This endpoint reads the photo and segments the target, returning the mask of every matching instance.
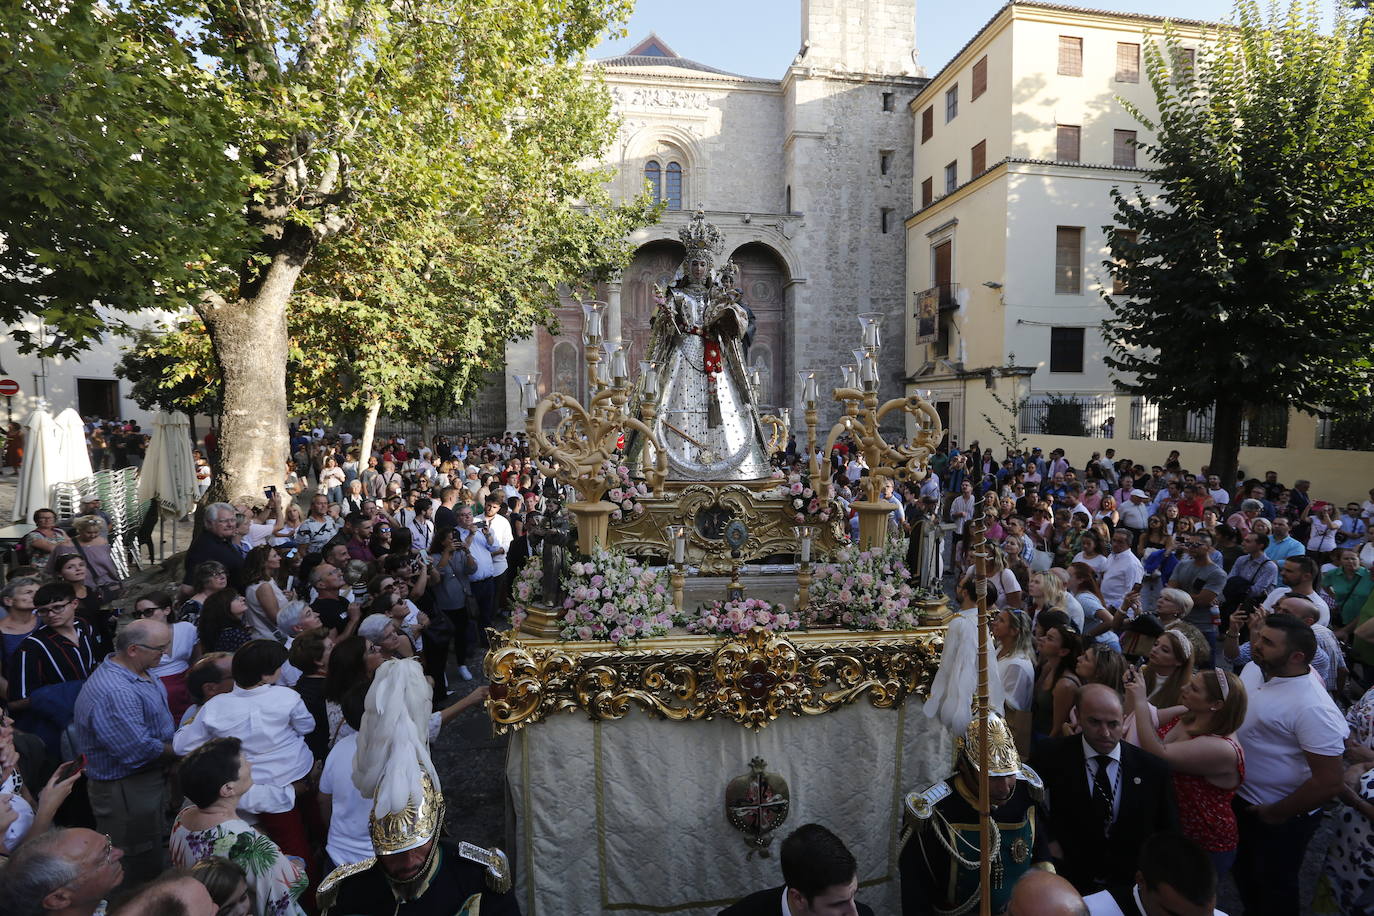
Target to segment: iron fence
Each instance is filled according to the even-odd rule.
[[[1214,409],[1210,407],[1198,410],[1164,406],[1150,399],[1137,397],[1131,400],[1131,438],[1136,440],[1208,443],[1213,441],[1215,424]],[[1274,405],[1256,409],[1241,421],[1241,445],[1248,447],[1261,447],[1286,448],[1290,410],[1286,405]]]
[[[1367,451],[1374,451],[1374,415],[1368,415],[1320,419],[1317,426],[1316,447],[1320,449]]]
[[[1022,401],[1019,410],[1019,431],[1026,434],[1099,438],[1111,438],[1115,423],[1115,399],[1113,395],[1049,393],[1029,396]]]

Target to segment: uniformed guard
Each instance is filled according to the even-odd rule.
[[[427,739],[431,692],[419,664],[411,658],[384,661],[368,693],[354,764],[353,781],[363,795],[374,799],[368,828],[377,856],[333,870],[316,891],[321,913],[330,916],[375,916],[409,914],[416,916],[520,916],[512,891],[509,863],[501,850],[439,840],[445,808],[439,781],[428,752]]]
[[[899,860],[904,916],[955,916],[976,911],[980,900],[980,819],[978,813],[978,722],[976,718],[957,742],[956,774],[906,798],[903,844]],[[987,726],[989,742],[989,795],[992,812],[991,912],[1000,913],[1007,908],[1014,883],[1032,866],[1052,870],[1047,839],[1037,825],[1035,805],[1043,789],[1039,776],[1019,759],[1010,729],[999,715],[989,713]]]

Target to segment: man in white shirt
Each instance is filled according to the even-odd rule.
[[[1092,521],[1092,513],[1082,501],[1082,486],[1074,482],[1066,487],[1064,499],[1065,506],[1069,508],[1071,514],[1082,514],[1087,520],[1088,526],[1091,527]]]
[[[1312,558],[1305,556],[1294,556],[1283,561],[1281,572],[1283,585],[1277,587],[1270,591],[1263,603],[1264,610],[1268,613],[1272,613],[1282,599],[1290,595],[1307,599],[1317,610],[1317,622],[1328,627],[1330,620],[1330,608],[1316,591],[1314,583],[1318,572],[1317,564]]]
[[[1120,609],[1126,595],[1141,584],[1144,576],[1143,565],[1132,549],[1133,540],[1129,532],[1123,529],[1119,529],[1112,534],[1111,551],[1107,558],[1107,565],[1102,577],[1100,588],[1105,602],[1110,608]]]
[[[1209,475],[1206,481],[1208,493],[1218,510],[1218,516],[1224,515],[1223,511],[1229,503],[1230,495],[1226,489],[1222,487],[1219,476],[1217,475]]]
[[[1253,643],[1254,660],[1239,675],[1247,695],[1246,719],[1234,736],[1245,752],[1246,773],[1234,799],[1240,840],[1233,872],[1247,916],[1283,916],[1301,912],[1299,881],[1305,850],[1320,822],[1321,807],[1339,793],[1344,772],[1342,757],[1349,728],[1336,705],[1310,673],[1310,661],[1316,651],[1316,636],[1302,621],[1285,613],[1268,616]]]
[[[504,572],[504,551],[499,545],[491,527],[484,518],[481,526],[474,522],[470,507],[464,507],[458,511],[458,525],[463,534],[463,543],[477,566],[470,576],[472,595],[476,602],[477,614],[475,620],[477,627],[479,644],[486,645],[485,630],[492,622],[495,612],[496,589],[499,582],[499,575],[496,571],[496,561],[498,556],[502,559]]]
[[[1148,522],[1151,512],[1148,495],[1141,489],[1132,489],[1129,494],[1130,499],[1118,506],[1119,520],[1119,525],[1131,532],[1133,536],[1137,536],[1148,527]]]

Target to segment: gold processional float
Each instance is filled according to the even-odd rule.
[[[496,735],[516,733],[569,712],[595,723],[619,721],[634,711],[669,722],[722,721],[759,731],[782,718],[823,715],[863,701],[878,709],[898,709],[909,698],[925,699],[939,662],[948,607],[931,570],[923,572],[928,591],[902,583],[905,611],[864,614],[857,597],[835,588],[838,576],[859,569],[891,572],[905,546],[889,542],[888,517],[895,505],[880,498],[883,481],[921,481],[944,431],[936,410],[920,395],[879,401],[880,314],[860,314],[861,346],[833,394],[843,413],[819,441],[817,370],[799,372],[810,473],[800,480],[776,476],[741,480],[701,473],[725,448],[703,441],[702,427],[664,403],[665,353],[700,336],[712,396],[726,403],[731,383],[746,403],[767,455],[781,448],[791,433],[790,410],[764,415],[754,407],[759,380],[738,359],[742,320],[730,326],[731,309],[741,308],[738,290],[713,288],[738,277],[732,262],[710,273],[710,256],[720,237],[701,213],[680,233],[689,251],[676,286],[658,289],[655,338],[635,380],[630,377],[623,347],[602,341],[603,302],[583,303],[588,403],[562,391],[541,394],[538,375],[517,375],[531,457],[540,472],[578,495],[565,506],[576,529],[575,543],[567,522],[546,516],[543,557],[531,560],[514,585],[515,628],[489,632],[492,646],[483,664],[492,689],[488,708]],[[727,819],[754,849],[765,850],[787,812],[786,783],[757,758],[726,790]],[[869,468],[860,485],[858,545],[850,545],[823,456],[846,434]],[[795,576],[795,610],[748,598],[740,567],[766,559]],[[599,618],[580,628],[588,606],[621,600],[625,589],[643,595],[642,623],[613,629]],[[688,573],[731,576],[720,600],[701,610],[684,607],[684,583]],[[984,626],[979,628],[979,687],[975,699],[986,754],[987,679]],[[911,440],[894,446],[879,433],[883,422],[914,420]],[[976,549],[980,617],[987,624],[984,550]],[[886,585],[880,581],[859,589],[878,602]],[[694,260],[706,260],[706,276],[690,276]],[[636,456],[634,477],[622,463],[630,451]],[[608,901],[602,878],[603,909],[627,909]],[[989,811],[985,777],[980,802]],[[681,456],[695,448],[696,463]]]

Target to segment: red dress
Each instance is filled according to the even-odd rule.
[[[1243,751],[1232,738],[1221,736],[1234,748],[1240,781],[1235,788],[1221,789],[1203,777],[1174,771],[1173,775],[1180,823],[1183,834],[1196,842],[1208,852],[1226,852],[1236,849],[1238,842],[1237,826],[1231,802],[1236,790],[1243,781],[1245,769]],[[1182,721],[1181,717],[1157,729],[1161,740]]]

